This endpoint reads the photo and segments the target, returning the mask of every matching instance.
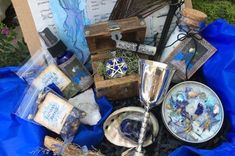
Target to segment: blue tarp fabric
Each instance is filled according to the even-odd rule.
[[[212,150],[207,150],[197,149],[192,147],[184,146],[174,151],[170,156],[192,156],[196,155],[211,156],[230,156],[235,155],[235,105],[234,101],[235,97],[235,26],[229,24],[223,20],[217,20],[211,24],[204,30],[202,34],[204,38],[212,44],[218,50],[204,65],[202,69],[204,78],[206,84],[210,87],[217,93],[221,100],[225,111],[225,115],[230,121],[231,129],[227,137],[228,142],[224,143],[216,148]]]
[[[15,75],[16,68],[6,67],[8,68],[0,68],[0,130],[0,156],[32,156],[33,153],[37,153],[40,147],[43,147],[44,136],[49,134],[50,136],[51,133],[43,127],[23,120],[14,115],[13,113],[16,109],[16,105],[21,98],[24,93],[24,91],[27,87],[26,83]],[[94,126],[80,125],[78,132],[74,139],[74,142],[80,145],[87,145],[88,147],[98,145],[103,139],[104,135],[102,129],[102,125],[105,120],[112,111],[112,105],[108,102],[106,98],[102,97],[103,98],[97,99],[97,101],[102,115],[102,119]],[[40,152],[39,155],[43,155]]]
[[[192,156],[196,155],[215,156],[227,156],[235,155],[235,106],[233,102],[235,95],[235,26],[229,25],[225,20],[217,20],[208,26],[203,32],[203,36],[213,45],[219,50],[216,53],[202,68],[204,77],[207,85],[209,86],[218,94],[222,101],[225,111],[225,115],[230,119],[231,125],[231,130],[227,137],[229,142],[224,143],[216,148],[212,150],[197,149],[189,146],[184,146],[177,149],[170,156]],[[45,128],[22,120],[11,113],[14,112],[16,104],[22,95],[27,85],[13,73],[18,68],[0,68],[0,147],[0,156],[23,156],[32,155],[29,153],[42,146],[43,138],[48,132]],[[75,142],[82,144],[86,144],[90,145],[99,143],[103,137],[103,133],[101,129],[101,126],[104,120],[112,110],[111,106],[105,98],[102,98],[97,101],[100,106],[103,117],[101,121],[95,127],[89,127],[82,125],[79,130],[80,133],[75,137]]]

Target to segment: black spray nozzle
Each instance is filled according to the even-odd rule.
[[[64,43],[55,36],[48,27],[46,28],[41,32],[39,32],[39,34],[45,43],[48,48],[48,50],[51,54],[53,57],[57,57],[62,55],[66,50],[67,48]]]
[[[39,32],[39,34],[44,41],[47,46],[47,47],[51,47],[57,43],[58,41],[57,37],[51,32],[49,28],[45,28],[42,32]]]

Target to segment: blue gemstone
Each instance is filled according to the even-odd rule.
[[[123,62],[123,58],[118,58],[117,61],[118,63],[122,63]]]
[[[127,66],[125,66],[121,69],[124,71],[127,71],[128,70]]]
[[[120,126],[120,130],[123,136],[124,136],[136,142],[138,142],[141,126],[142,126],[142,122],[137,120],[128,119],[124,119],[121,123]],[[151,126],[147,126],[146,131],[146,137],[144,138],[149,138],[147,137],[151,136],[152,130],[152,124]]]
[[[117,70],[120,68],[117,66],[115,66],[114,69]]]
[[[204,108],[202,104],[200,103],[199,103],[195,112],[195,114],[199,116],[200,115],[203,113]]]
[[[112,72],[111,70],[107,70],[106,72],[109,76],[110,74],[111,76]]]
[[[113,65],[113,61],[112,60],[108,60],[108,62],[107,63],[111,65]]]

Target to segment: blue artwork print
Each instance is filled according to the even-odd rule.
[[[185,53],[181,51],[179,52],[175,55],[173,60],[180,62],[185,65],[188,65],[188,70],[191,70],[193,66],[191,62],[192,56],[193,58],[193,53]]]
[[[84,30],[85,25],[89,24],[89,21],[86,15],[85,10],[86,1],[84,0],[50,0],[50,4],[52,12],[53,12],[59,35],[59,36],[71,50],[73,50],[80,60],[84,63],[86,62],[90,53],[87,44],[85,37]]]

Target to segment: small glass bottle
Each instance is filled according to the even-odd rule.
[[[42,32],[39,32],[39,33],[41,37],[44,41],[48,48],[49,53],[51,54],[54,59],[55,57],[56,62],[59,67],[72,81],[78,92],[81,92],[86,90],[93,84],[93,80],[91,75],[89,72],[72,51],[68,50],[64,43],[60,40],[51,32],[49,28],[45,28]]]

